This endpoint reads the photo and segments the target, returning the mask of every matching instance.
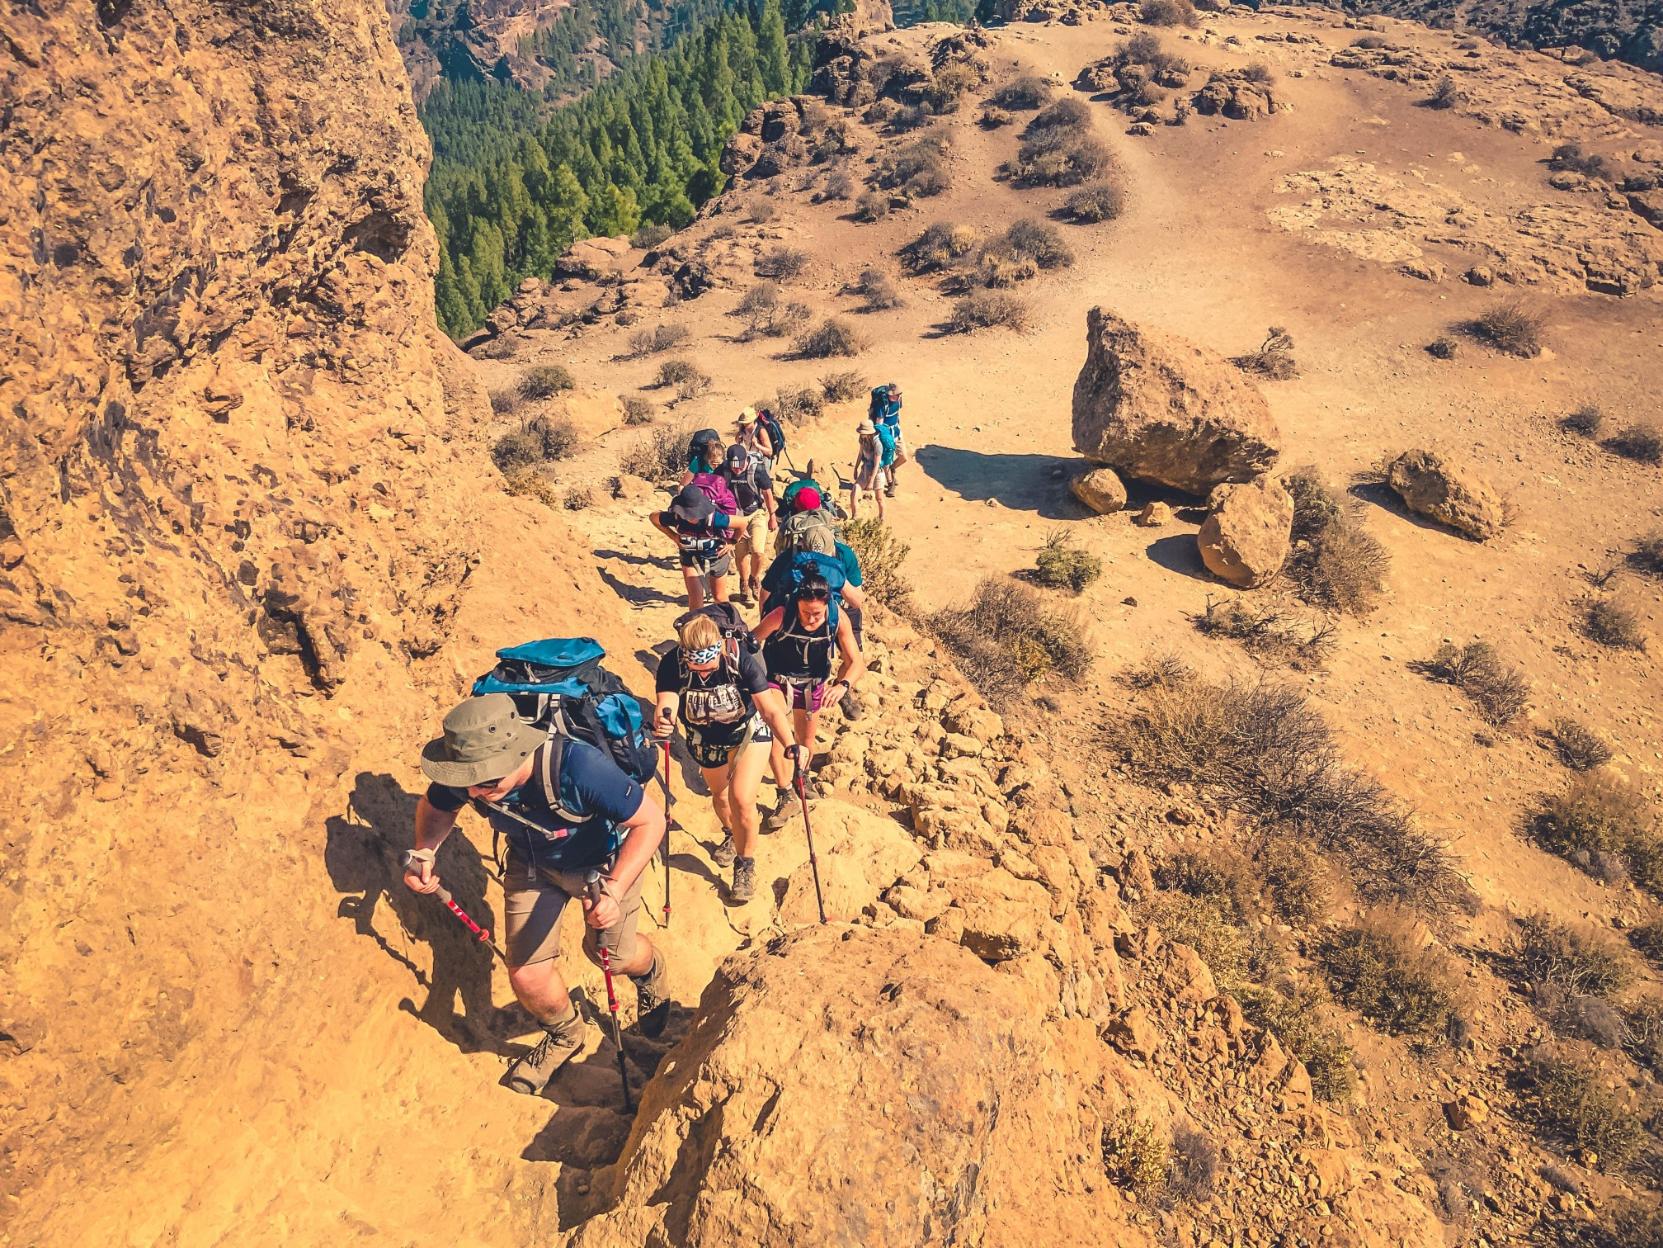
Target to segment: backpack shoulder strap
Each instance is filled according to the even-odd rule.
[[[581,817],[564,807],[560,797],[560,785],[565,753],[571,739],[560,733],[553,733],[544,752],[539,774],[547,806],[574,823],[582,821]]]

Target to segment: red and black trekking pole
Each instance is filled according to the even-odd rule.
[[[481,943],[485,943],[495,956],[506,964],[506,957],[502,950],[491,940],[491,933],[478,925],[454,900],[451,893],[441,885],[436,889],[434,894],[450,911],[459,920],[473,933]]]
[[[818,870],[806,795],[806,784],[804,779],[799,745],[799,753],[793,756],[793,787],[798,797],[803,817],[812,876],[816,894],[819,922],[824,925],[827,921],[822,889]]]
[[[626,1112],[633,1112],[634,1108],[630,1091],[625,1052],[623,1047],[618,1003],[608,949],[601,941],[602,933],[597,931],[596,944],[603,973],[613,1034],[622,1086],[623,1099]],[[603,895],[599,872],[591,872],[586,883],[592,904],[597,903]]]
[[[662,782],[664,790],[666,807],[666,827],[661,846],[665,882],[664,890],[663,917],[665,928],[669,929],[671,912],[670,887],[671,868],[670,863],[670,829],[672,821],[673,799],[670,782],[672,762],[670,739],[665,739],[662,743],[663,771]]]

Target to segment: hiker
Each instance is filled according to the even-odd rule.
[[[509,982],[518,1000],[543,1028],[545,1038],[508,1068],[508,1087],[529,1094],[540,1093],[561,1065],[582,1047],[584,1027],[557,966],[559,919],[568,901],[578,899],[585,915],[584,953],[597,966],[604,947],[614,972],[628,976],[637,987],[639,1032],[651,1038],[663,1033],[671,1007],[663,954],[636,931],[643,879],[666,831],[664,810],[601,749],[521,720],[508,693],[493,693],[467,698],[444,717],[442,735],[423,748],[421,767],[432,783],[416,807],[414,846],[405,856],[404,883],[416,893],[433,893],[440,885],[434,856],[453,829],[458,811],[470,802],[510,846],[504,874],[504,921]],[[598,896],[593,895],[587,879],[599,872]]]
[[[849,515],[851,520],[858,518],[858,508],[863,492],[869,492],[874,496],[879,522],[885,517],[884,492],[888,471],[883,467],[884,445],[873,423],[866,419],[857,428],[859,443],[854,464]]]
[[[805,787],[815,748],[820,711],[829,702],[840,701],[865,672],[865,661],[857,647],[848,613],[839,611],[834,596],[843,589],[841,569],[837,559],[805,551],[794,556],[793,572],[783,593],[783,602],[769,610],[755,631],[771,683],[784,693],[793,713],[794,743],[802,748],[795,761],[803,768]],[[783,791],[766,824],[774,829],[790,818],[791,792]],[[774,772],[777,782],[784,764],[785,740],[776,740],[773,749]],[[834,649],[840,658],[835,678],[831,672]]]
[[[696,484],[686,484],[675,497],[669,509],[652,514],[652,524],[676,541],[690,609],[696,610],[705,604],[704,578],[708,577],[711,597],[714,602],[728,602],[727,578],[732,569],[731,534],[734,528],[734,516],[720,510],[706,491]]]
[[[853,549],[836,536],[834,531],[834,554],[843,572],[843,585],[837,596],[844,611],[849,616],[857,649],[863,650],[863,613],[865,602],[862,571],[858,557]],[[787,552],[776,557],[762,578],[759,602],[762,612],[766,614],[774,598],[784,590],[791,575],[794,552]],[[852,687],[843,697],[839,707],[847,719],[858,719],[862,712],[862,703]]]
[[[773,686],[736,610],[712,605],[677,621],[679,644],[660,659],[656,680],[655,736],[667,740],[678,717],[691,756],[700,768],[726,837],[711,857],[720,866],[733,866],[733,879],[727,896],[735,905],[749,901],[754,893],[755,850],[760,821],[757,798],[765,763],[772,763],[775,782],[784,791],[791,784],[784,760],[798,758],[796,745],[775,758],[772,743],[793,738],[783,692]]]
[[[735,442],[746,449],[754,460],[759,461],[771,478],[774,474],[776,461],[783,445],[770,436],[768,426],[759,417],[756,409],[748,407],[742,410],[736,422]]]
[[[776,555],[811,551],[830,556],[835,553],[834,513],[827,507],[828,495],[811,480],[805,479],[787,488],[782,498],[785,518],[779,523],[774,546]]]
[[[701,475],[718,473],[721,469],[724,451],[723,443],[718,431],[712,428],[697,430],[690,438],[688,450],[688,469],[681,475],[680,484],[684,486],[692,482]]]
[[[886,474],[885,491],[888,497],[894,498],[897,486],[897,468],[907,460],[907,452],[899,421],[902,404],[901,390],[897,383],[891,382],[872,390],[869,417],[885,446],[888,458],[880,464]]]
[[[735,556],[739,601],[748,602],[760,595],[760,580],[769,534],[778,529],[772,479],[760,458],[753,457],[743,444],[737,443],[728,448],[721,475],[727,483],[739,507],[735,528],[738,534]]]

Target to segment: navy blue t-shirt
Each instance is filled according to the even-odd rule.
[[[615,827],[636,815],[644,798],[642,787],[629,777],[603,752],[584,742],[561,738],[566,748],[560,766],[558,801],[567,813],[582,817],[575,825],[548,802],[543,781],[550,742],[534,751],[531,778],[499,803],[537,826],[541,832],[479,802],[475,808],[508,842],[520,859],[540,867],[576,872],[603,865],[615,852]],[[465,789],[431,783],[426,800],[439,811],[454,812],[471,801]]]

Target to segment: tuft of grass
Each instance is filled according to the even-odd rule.
[[[1636,422],[1626,426],[1604,442],[1605,448],[1613,453],[1636,462],[1654,466],[1663,463],[1663,428],[1649,422]]]
[[[1638,1157],[1647,1136],[1638,1117],[1621,1101],[1611,1085],[1612,1080],[1586,1061],[1571,1057],[1540,1055],[1528,1062],[1520,1077],[1520,1107],[1522,1114],[1547,1140],[1597,1156],[1602,1169],[1622,1171]]]
[[[949,326],[954,332],[971,333],[990,328],[1007,328],[1021,333],[1028,328],[1028,306],[1019,298],[1006,292],[993,290],[985,290],[970,294],[955,303]]]
[[[1097,223],[1118,218],[1124,210],[1124,194],[1121,188],[1112,182],[1102,181],[1081,187],[1070,194],[1064,203],[1062,211],[1073,222],[1083,224]]]
[[[1645,639],[1636,613],[1618,602],[1604,598],[1594,598],[1585,603],[1581,621],[1581,629],[1591,640],[1609,648],[1633,650],[1645,650]]]
[[[926,625],[957,658],[962,671],[991,702],[1008,702],[1034,682],[1052,674],[1072,683],[1081,679],[1090,667],[1092,657],[1082,622],[1071,613],[1053,608],[1034,590],[1003,578],[985,577],[965,603],[930,614]]]
[[[1065,530],[1055,530],[1048,536],[1037,555],[1032,577],[1037,583],[1052,588],[1066,588],[1077,594],[1102,575],[1102,562],[1100,558],[1076,547]]]
[[[1435,680],[1460,688],[1474,703],[1485,721],[1497,727],[1503,727],[1514,721],[1528,703],[1529,684],[1521,671],[1505,663],[1492,643],[1479,639],[1462,646],[1444,642],[1430,660],[1410,665]]]
[[[1612,749],[1606,741],[1581,722],[1567,717],[1560,717],[1553,723],[1549,734],[1561,761],[1574,771],[1585,772],[1601,765],[1612,757]]]
[[[1322,942],[1318,956],[1340,1002],[1358,1011],[1388,1033],[1430,1037],[1445,1032],[1455,1014],[1458,999],[1456,974],[1443,954],[1418,938],[1412,926],[1392,916],[1371,915],[1356,926],[1337,930]]]
[[[1284,569],[1302,599],[1321,608],[1362,616],[1373,610],[1383,595],[1391,557],[1383,545],[1363,529],[1358,506],[1349,504],[1327,486],[1315,468],[1305,468],[1287,477],[1284,483],[1294,501],[1290,557]]]
[[[1286,380],[1298,376],[1297,363],[1293,354],[1294,342],[1286,327],[1272,326],[1267,331],[1266,337],[1256,350],[1243,356],[1233,357],[1232,362],[1240,369],[1271,380]]]
[[[864,337],[851,325],[841,318],[832,317],[796,339],[794,350],[799,357],[809,359],[822,359],[836,357],[851,357],[859,354],[867,346]]]
[[[1128,688],[1137,691],[1159,688],[1177,689],[1187,685],[1195,679],[1195,672],[1174,654],[1152,655],[1142,662],[1124,670],[1117,679]]]
[[[1288,1051],[1305,1064],[1317,1099],[1342,1103],[1354,1093],[1358,1080],[1353,1050],[1345,1041],[1343,1032],[1328,1019],[1329,1007],[1325,996],[1317,989],[1301,985],[1287,994],[1273,989],[1247,990],[1239,998],[1245,1015],[1252,1024],[1274,1033]]]
[[[829,402],[844,402],[859,398],[869,393],[867,378],[857,371],[847,370],[828,374],[819,379],[823,396]]]
[[[1603,422],[1603,411],[1595,404],[1585,404],[1560,420],[1560,427],[1566,431],[1587,438],[1591,438],[1597,435]]]
[[[807,252],[798,248],[781,246],[772,248],[758,256],[754,264],[754,272],[760,277],[776,280],[792,280],[799,276],[807,266],[809,259]]]
[[[861,568],[864,590],[868,596],[900,614],[910,614],[912,586],[900,569],[910,553],[910,546],[899,539],[895,532],[874,515],[846,522],[842,527],[843,540],[854,552]]]
[[[1541,350],[1541,335],[1544,319],[1541,314],[1528,309],[1519,301],[1508,301],[1487,310],[1466,327],[1471,334],[1502,353],[1528,359],[1537,357]]]
[[[690,434],[686,427],[659,425],[652,428],[629,447],[620,459],[620,469],[624,472],[651,481],[677,478],[687,468]]]
[[[804,388],[799,390],[781,389],[771,402],[760,403],[755,406],[770,408],[783,423],[794,424],[819,418],[824,409],[824,399],[820,390]]]
[[[849,199],[854,193],[855,183],[849,174],[842,170],[835,170],[828,175],[818,198],[822,201],[840,201]]]
[[[579,439],[575,426],[568,419],[537,416],[526,422],[518,429],[503,435],[492,447],[493,462],[505,475],[543,463],[568,457],[577,446]]]
[[[575,387],[575,381],[568,369],[558,365],[546,365],[530,369],[522,376],[518,389],[521,397],[530,401],[546,400]]]
[[[1132,1109],[1125,1109],[1104,1125],[1100,1147],[1104,1174],[1112,1183],[1131,1191],[1142,1199],[1154,1198],[1164,1186],[1170,1165],[1169,1144],[1153,1124],[1138,1117]]]

